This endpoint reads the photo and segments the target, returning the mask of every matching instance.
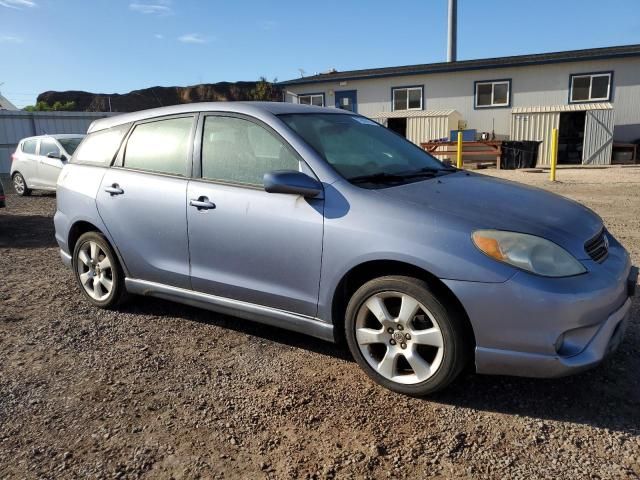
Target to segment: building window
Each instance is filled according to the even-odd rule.
[[[576,74],[570,76],[570,94],[569,99],[571,103],[603,101],[609,101],[611,97],[612,72],[600,72],[602,73]]]
[[[494,80],[492,81],[483,81],[475,82],[475,108],[483,108],[506,107],[510,106],[511,94],[511,80]]]
[[[423,110],[423,86],[416,86],[414,87],[396,87],[392,88],[392,101],[393,111],[410,110]]]
[[[325,105],[324,97],[324,93],[319,93],[315,94],[302,94],[298,96],[298,103],[301,104],[317,106],[324,107]]]

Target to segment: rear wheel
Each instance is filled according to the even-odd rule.
[[[76,243],[73,256],[73,266],[77,282],[85,295],[92,304],[101,308],[114,308],[124,300],[125,295],[124,274],[115,254],[104,236],[97,232],[88,232],[80,236]]]
[[[352,354],[357,362],[373,380],[385,387],[400,393],[421,396],[443,389],[455,379],[466,363],[467,344],[462,323],[454,308],[448,308],[431,291],[427,283],[415,278],[400,276],[387,276],[369,281],[356,291],[348,304],[345,324],[347,341]]]
[[[15,192],[20,196],[29,196],[31,193],[31,189],[28,188],[26,182],[24,178],[20,172],[13,173],[12,179]]]

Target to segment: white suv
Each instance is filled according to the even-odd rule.
[[[55,191],[59,173],[67,161],[85,136],[78,134],[58,134],[29,137],[20,141],[12,157],[11,176],[16,193],[21,196],[29,195],[32,189],[50,190]]]

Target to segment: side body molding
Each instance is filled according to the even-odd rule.
[[[316,318],[302,315],[278,309],[199,292],[131,278],[125,278],[126,290],[131,293],[161,298],[257,322],[309,335],[326,341],[335,342],[333,325],[322,321]]]

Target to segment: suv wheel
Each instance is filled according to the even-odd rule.
[[[73,256],[73,266],[76,279],[83,292],[92,304],[101,308],[112,308],[118,305],[124,298],[125,293],[124,276],[116,255],[104,236],[97,232],[88,232],[80,236],[75,246]]]
[[[21,173],[17,172],[12,176],[14,191],[20,196],[29,196],[31,193],[31,189],[28,188],[25,180]]]
[[[369,281],[357,290],[350,300],[347,308],[345,325],[347,342],[354,359],[374,381],[391,390],[408,395],[423,396],[437,391],[449,385],[458,375],[466,363],[466,341],[462,324],[454,309],[448,309],[431,292],[426,282],[414,278],[401,276],[388,276]]]

